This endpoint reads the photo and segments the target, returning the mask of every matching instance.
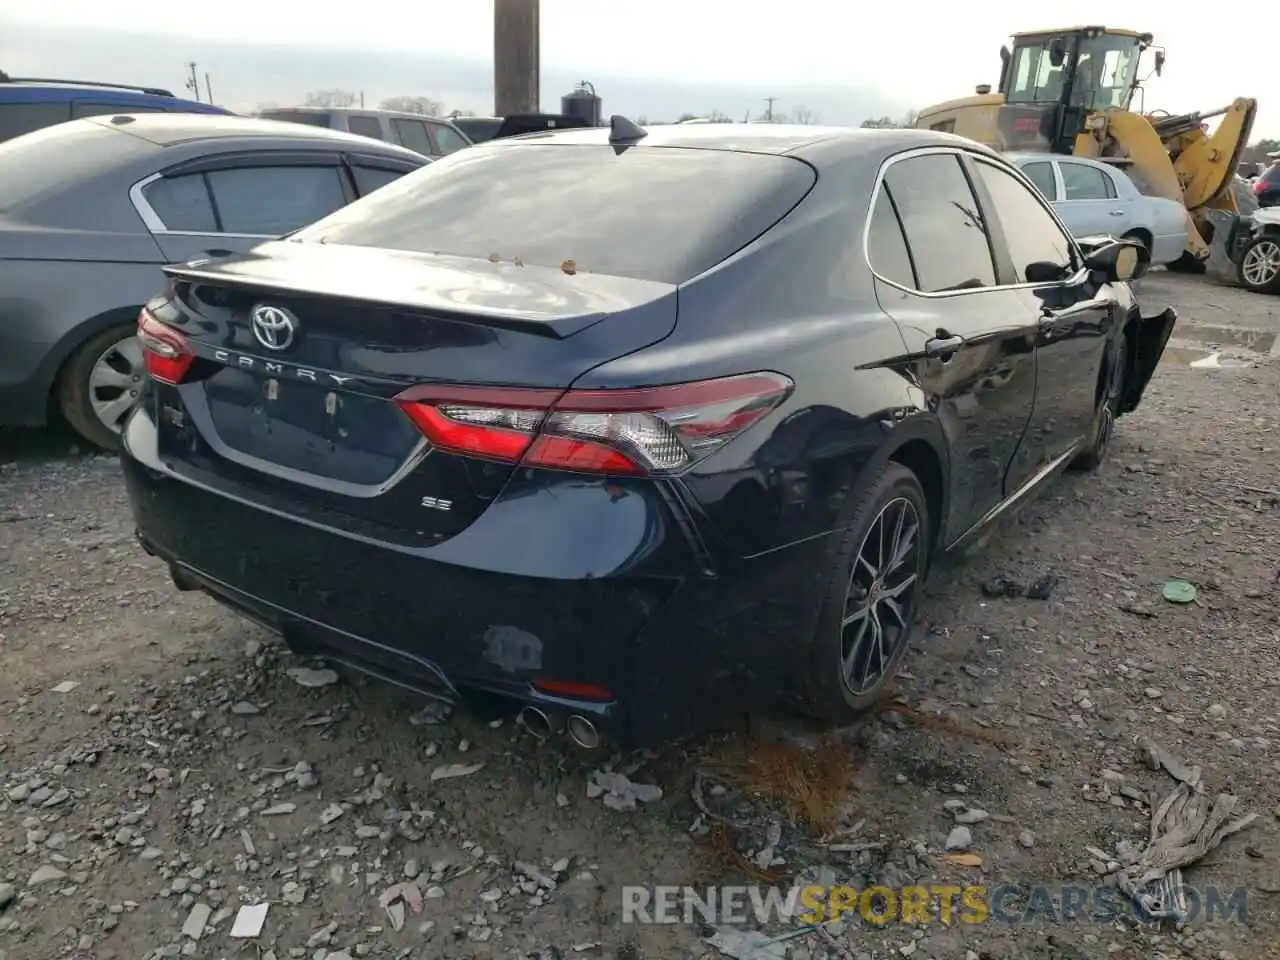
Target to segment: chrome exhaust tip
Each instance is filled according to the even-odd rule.
[[[567,724],[568,735],[573,742],[581,748],[591,750],[598,748],[601,743],[601,736],[592,721],[581,715],[575,714],[568,717]]]
[[[534,706],[526,706],[519,713],[517,719],[533,736],[540,740],[549,739],[555,732],[553,723],[545,712]]]

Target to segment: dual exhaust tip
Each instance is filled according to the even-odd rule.
[[[602,741],[601,735],[593,722],[582,714],[571,714],[563,718],[563,728],[573,743],[582,749],[593,750],[599,747]],[[561,731],[561,724],[546,712],[536,706],[525,706],[518,715],[518,721],[539,740],[549,739]]]

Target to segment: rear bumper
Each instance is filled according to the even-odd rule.
[[[293,517],[181,475],[155,455],[155,425],[143,408],[126,425],[122,464],[139,538],[146,550],[168,563],[179,586],[198,588],[284,635],[296,649],[313,650],[402,686],[446,697],[451,688],[484,690],[552,710],[589,714],[597,724],[628,740],[662,737],[687,731],[714,706],[718,691],[731,703],[788,686],[783,672],[797,667],[816,580],[800,552],[818,549],[813,543],[708,575],[675,511],[658,495],[631,500],[652,513],[643,542],[612,544],[637,559],[604,575],[566,576],[565,553],[636,528],[610,519],[608,498],[595,498],[554,541],[547,541],[543,555],[490,552],[488,564],[460,541],[503,543],[501,531],[476,529],[511,515],[496,503],[461,536],[421,549],[379,542]],[[554,687],[565,682],[610,690],[611,698],[565,695]],[[525,497],[566,495],[552,488]]]

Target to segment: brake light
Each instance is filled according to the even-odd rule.
[[[1257,194],[1263,193],[1266,187],[1266,182],[1265,175],[1261,175],[1253,181],[1252,186],[1253,192]]]
[[[717,450],[776,408],[795,386],[790,379],[774,373],[757,373],[669,386],[619,390],[549,390],[466,386],[416,387],[396,398],[405,413],[434,446],[458,453],[507,462],[582,472],[628,475],[667,475],[681,472]]]
[[[195,358],[183,334],[158,320],[144,307],[139,315],[137,337],[142,348],[146,368],[152,379],[171,384],[177,384],[182,380]]]

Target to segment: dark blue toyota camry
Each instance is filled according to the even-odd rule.
[[[1176,322],[1172,310],[1143,316],[1127,283],[1148,266],[1141,247],[1108,238],[1073,240],[1033,184],[996,154],[968,140],[929,131],[716,124],[642,128],[616,117],[609,127],[531,135],[461,150],[297,232],[244,253],[178,264],[138,320],[150,383],[124,430],[123,461],[141,546],[167,563],[178,588],[202,590],[282,634],[290,646],[448,700],[475,689],[510,697],[542,732],[567,728],[580,744],[677,732],[718,706],[781,701],[831,722],[845,722],[877,701],[905,651],[931,558],[967,545],[1064,469],[1097,467],[1120,416],[1136,408]]]

